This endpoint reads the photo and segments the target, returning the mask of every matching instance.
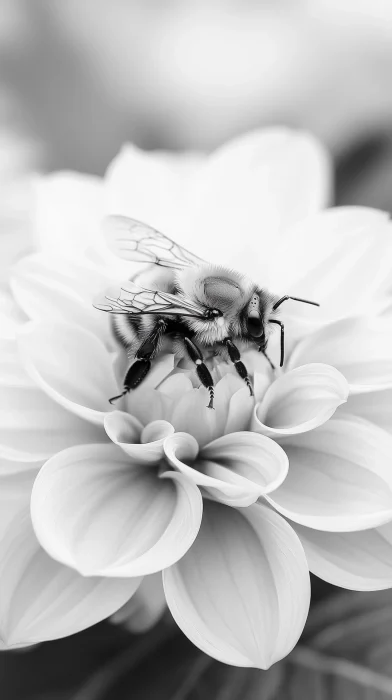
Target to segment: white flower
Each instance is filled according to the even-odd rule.
[[[17,306],[5,305],[6,326],[0,356],[0,402],[1,496],[8,507],[2,509],[0,523],[1,637],[8,645],[32,643],[70,634],[114,613],[140,630],[150,626],[163,611],[163,596],[157,575],[162,569],[166,600],[179,626],[202,650],[227,663],[265,668],[288,653],[298,639],[306,619],[310,596],[308,569],[338,585],[367,590],[392,586],[392,475],[390,471],[392,427],[384,415],[392,388],[391,329],[387,314],[392,256],[391,223],[383,212],[357,208],[322,210],[329,188],[327,159],[320,146],[308,137],[279,129],[247,135],[207,158],[180,159],[125,149],[111,166],[104,182],[58,175],[40,182],[37,236],[43,250],[18,263],[10,281]],[[287,330],[287,361],[283,372],[274,374],[260,354],[249,351],[245,359],[255,381],[255,402],[229,367],[215,367],[216,411],[208,411],[205,389],[195,388],[191,371],[173,371],[173,355],[163,356],[143,384],[114,408],[107,401],[121,389],[127,358],[115,341],[106,315],[91,308],[94,295],[125,270],[96,240],[98,220],[105,212],[127,214],[145,220],[205,257],[245,270],[271,289],[321,301],[321,309],[298,309],[288,303],[282,314]],[[272,337],[268,351],[275,355],[279,339]]]

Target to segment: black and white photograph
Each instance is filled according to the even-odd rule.
[[[392,700],[392,0],[0,0],[0,700]]]

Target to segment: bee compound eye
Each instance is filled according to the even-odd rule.
[[[256,338],[260,338],[263,334],[263,324],[261,318],[258,316],[248,316],[247,320],[247,324],[248,332],[252,337]]]

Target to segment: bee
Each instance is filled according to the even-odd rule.
[[[122,260],[152,264],[146,270],[94,305],[97,308],[113,315],[113,329],[117,338],[127,350],[132,363],[126,374],[122,393],[110,399],[111,404],[140,385],[147,375],[155,358],[163,351],[172,351],[178,359],[186,357],[194,364],[199,381],[209,392],[208,408],[214,408],[214,382],[206,362],[206,356],[217,355],[230,362],[253,396],[252,384],[238,346],[254,346],[264,355],[273,369],[275,368],[266,352],[268,340],[273,325],[280,327],[280,367],[284,362],[284,323],[273,316],[281,305],[289,299],[317,306],[315,302],[287,295],[280,298],[261,288],[250,279],[237,271],[209,263],[193,254],[153,228],[139,221],[122,216],[109,216],[104,223],[104,235],[109,249]]]

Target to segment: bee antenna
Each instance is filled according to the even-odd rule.
[[[320,304],[316,302],[304,299],[291,296],[287,295],[286,295],[279,299],[273,306],[273,311],[274,311],[283,303],[288,300],[293,300],[298,302],[305,303],[319,307],[320,307]]]

